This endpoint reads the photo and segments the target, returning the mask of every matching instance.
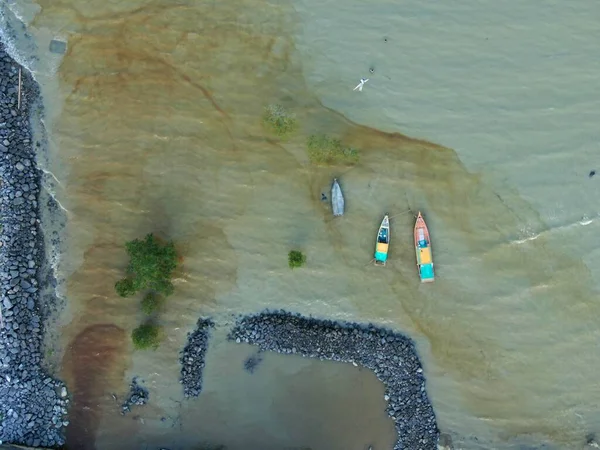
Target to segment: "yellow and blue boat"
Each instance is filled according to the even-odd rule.
[[[434,272],[430,237],[427,226],[420,212],[419,211],[414,228],[414,237],[418,272],[422,283],[423,282],[434,282]]]
[[[389,215],[386,213],[380,225],[378,233],[376,242],[375,259],[375,265],[382,266],[386,265],[388,255],[390,239],[390,232]]]

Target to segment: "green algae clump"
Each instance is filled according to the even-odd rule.
[[[359,149],[344,146],[339,139],[330,137],[324,134],[314,134],[309,137],[307,141],[307,147],[309,159],[313,164],[333,165],[338,164],[343,164],[352,165],[357,163],[359,159]]]
[[[263,123],[268,128],[276,135],[283,138],[288,136],[295,132],[298,126],[295,114],[287,112],[283,106],[276,104],[271,104],[266,107],[263,116]]]

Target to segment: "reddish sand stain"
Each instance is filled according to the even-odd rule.
[[[102,414],[106,408],[113,408],[117,406],[110,394],[113,388],[121,386],[126,364],[126,334],[124,330],[112,324],[96,324],[86,328],[74,338],[65,355],[63,362],[64,375],[72,395],[72,404],[70,410],[70,424],[67,430],[66,440],[68,448],[85,449],[95,449],[95,436]]]

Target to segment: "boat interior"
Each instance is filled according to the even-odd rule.
[[[380,243],[388,243],[389,241],[389,230],[386,228],[382,228],[379,233],[377,242]]]

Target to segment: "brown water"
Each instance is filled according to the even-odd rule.
[[[293,448],[334,449],[391,448],[395,432],[384,412],[383,389],[372,374],[347,365],[314,362],[281,355],[268,355],[253,376],[241,370],[249,349],[224,342],[224,330],[219,328],[209,350],[204,393],[197,400],[182,403],[177,354],[200,314],[214,316],[221,326],[232,324],[232,313],[253,313],[268,307],[339,319],[378,322],[406,332],[418,341],[440,427],[466,448],[509,447],[527,438],[573,448],[600,424],[596,408],[600,393],[593,380],[600,361],[594,349],[599,334],[593,318],[600,312],[590,273],[576,251],[595,225],[582,228],[577,223],[550,230],[534,210],[511,189],[498,196],[481,175],[467,171],[453,150],[355,124],[322,104],[305,86],[302,63],[293,41],[300,20],[292,4],[251,1],[205,2],[40,0],[41,10],[29,25],[40,41],[56,32],[68,38],[69,47],[57,75],[58,89],[45,89],[52,143],[48,169],[58,178],[58,199],[67,212],[66,248],[61,260],[69,306],[64,316],[59,355],[64,355],[63,373],[74,395],[74,418],[69,441],[95,438],[96,448],[141,448],[145,445],[187,449],[204,441],[227,444],[228,448]],[[176,278],[176,291],[160,318],[168,336],[158,352],[132,352],[127,335],[143,318],[137,299],[119,299],[112,288],[127,263],[122,243],[150,232],[174,240],[185,261]],[[307,135],[320,131],[336,134],[363,151],[360,163],[355,168],[318,168],[308,164],[304,145]],[[437,282],[422,287],[416,277],[409,208],[424,210],[434,239]],[[280,142],[266,133],[259,122],[264,106],[277,101],[297,113],[301,129],[289,142]],[[150,387],[151,405],[122,418],[110,393],[122,398],[132,375],[141,375]],[[378,221],[387,210],[393,217],[391,262],[384,270],[369,265]],[[340,178],[347,202],[346,216],[332,221],[329,206],[319,200],[335,175]],[[309,256],[306,268],[291,272],[287,267],[287,250],[298,246]]]
[[[84,449],[95,448],[93,444],[102,412],[106,402],[106,391],[112,387],[121,385],[125,367],[129,361],[124,355],[126,348],[126,336],[123,330],[113,325],[96,324],[87,328],[78,335],[71,343],[63,360],[63,367],[65,378],[71,390],[72,400],[71,412],[69,417],[71,424],[67,429],[67,439],[71,447]]]

